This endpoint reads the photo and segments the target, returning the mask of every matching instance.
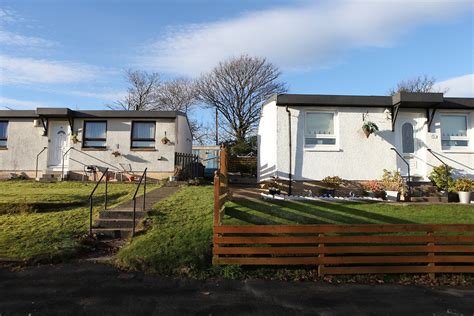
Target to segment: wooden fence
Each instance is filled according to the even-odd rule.
[[[421,273],[427,273],[434,278],[434,273],[474,273],[474,224],[368,224],[346,225],[246,225],[239,226],[221,225],[222,217],[225,211],[225,203],[229,197],[227,178],[227,150],[223,147],[220,152],[220,167],[214,177],[214,207],[213,264],[258,265],[308,265],[317,267],[319,275],[334,274]]]
[[[225,206],[225,202],[229,199],[228,180],[228,169],[227,148],[222,145],[219,154],[219,166],[218,170],[216,170],[214,178],[214,225],[221,225],[221,221],[224,214]]]
[[[214,264],[260,265],[317,265],[319,275],[332,274],[397,273],[474,273],[474,225],[470,224],[433,225],[427,224],[385,224],[381,225],[371,224],[361,224],[357,225],[260,225],[238,226],[214,226]]]
[[[186,180],[193,179],[197,177],[202,177],[204,174],[204,170],[203,166],[199,162],[199,156],[193,154],[181,153],[175,152],[175,163],[176,175],[179,180]]]

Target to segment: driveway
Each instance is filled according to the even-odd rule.
[[[397,315],[403,314],[436,315],[474,315],[474,287],[449,288],[445,287],[434,288],[394,285],[337,285],[309,282],[287,282],[256,280],[245,281],[219,280],[201,281],[150,276],[139,273],[124,273],[108,265],[84,262],[31,267],[21,271],[13,272],[6,269],[0,269],[0,315],[19,314],[62,314],[86,314],[115,315],[148,314],[179,315],[186,314],[209,315],[286,315],[290,314],[333,315],[364,315],[368,314]]]

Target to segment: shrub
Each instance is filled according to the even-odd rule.
[[[474,180],[467,178],[460,178],[456,180],[454,184],[454,189],[459,192],[472,192],[474,187]]]
[[[321,180],[327,186],[331,188],[334,188],[338,187],[342,184],[343,180],[343,179],[337,176],[328,176]]]
[[[429,178],[435,185],[438,189],[439,190],[445,190],[446,188],[446,181],[448,184],[448,191],[453,193],[454,189],[454,180],[452,176],[452,172],[453,168],[449,166],[441,165],[440,166],[434,167],[431,173],[430,174]]]
[[[392,191],[396,191],[400,192],[404,191],[405,187],[404,186],[403,179],[399,171],[389,171],[385,169],[383,171],[384,173],[382,179],[382,186],[384,190]]]
[[[380,191],[382,190],[381,186],[377,180],[371,180],[369,181],[364,183],[363,186],[364,190],[369,191],[375,192]]]

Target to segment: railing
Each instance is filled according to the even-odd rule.
[[[449,166],[434,153],[433,153],[432,149],[428,148],[427,147],[427,151],[432,154],[435,158],[443,164],[445,168],[445,175],[446,179],[445,180],[445,190],[446,194],[448,194],[449,186]]]
[[[107,198],[108,192],[108,176],[106,176],[108,172],[109,168],[106,168],[99,180],[97,182],[89,196],[89,208],[90,206],[89,213],[89,234],[92,235],[92,228],[93,208],[93,196],[97,188],[104,177],[105,175],[105,197],[104,208],[107,209],[107,205],[108,197]]]
[[[199,163],[199,156],[193,154],[181,153],[175,152],[175,167],[180,167],[181,171],[178,177],[182,180],[186,180],[195,178],[200,176]]]
[[[49,147],[45,147],[37,154],[36,158],[36,162],[35,175],[35,179],[39,178],[38,177],[38,164],[39,156]]]
[[[401,158],[403,162],[407,165],[407,172],[408,176],[407,183],[409,195],[410,198],[411,196],[411,191],[412,193],[411,186],[411,176],[410,165],[408,161],[396,150],[397,149],[393,147],[389,149],[393,150],[397,155],[397,156]]]
[[[62,156],[62,163],[61,176],[61,180],[63,181],[65,180],[64,171],[65,156],[69,153],[70,150],[75,149],[74,147],[70,147]],[[108,171],[108,168],[107,169]]]
[[[146,211],[145,207],[146,197],[146,181],[147,173],[147,169],[146,167],[140,179],[133,197],[133,221],[132,236],[136,235],[135,234],[136,226],[136,197],[143,180],[144,185],[143,198],[143,209],[144,213]]]

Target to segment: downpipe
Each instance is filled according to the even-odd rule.
[[[291,113],[287,105],[285,110],[288,114],[288,135],[289,139],[288,143],[289,149],[289,169],[288,176],[289,182],[288,195],[292,195],[292,140],[291,117]]]

